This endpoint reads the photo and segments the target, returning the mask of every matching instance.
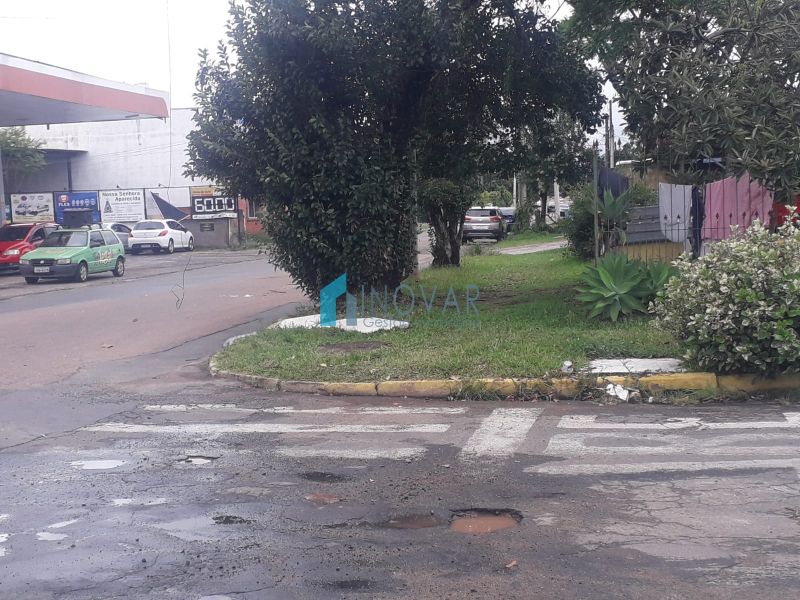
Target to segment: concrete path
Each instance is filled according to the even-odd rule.
[[[558,249],[567,247],[567,242],[564,240],[557,240],[557,241],[519,246],[510,247],[504,248],[498,251],[500,254],[511,255],[518,255],[535,253]]]

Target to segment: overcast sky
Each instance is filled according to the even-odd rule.
[[[105,78],[132,84],[145,84],[153,88],[171,92],[172,107],[193,107],[194,81],[198,63],[198,49],[207,48],[213,51],[224,36],[229,0],[135,0],[131,2],[116,0],[0,0],[0,51]],[[561,0],[548,0],[546,10],[550,14],[558,10],[557,18],[569,16],[570,8]],[[621,117],[615,113],[616,128],[620,131]],[[613,91],[607,86],[606,95]]]

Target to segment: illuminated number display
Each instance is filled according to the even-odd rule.
[[[215,197],[195,197],[192,199],[193,203],[193,214],[209,214],[235,212],[237,207],[234,199],[229,197],[213,196]]]

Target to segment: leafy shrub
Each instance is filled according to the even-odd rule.
[[[683,256],[677,263],[678,275],[670,281],[656,303],[659,326],[684,342],[688,351],[687,358],[701,367],[721,372],[748,372],[764,374],[800,372],[800,233],[789,225],[780,229],[777,234],[771,234],[758,222],[745,232],[716,244],[708,255],[693,262]]]
[[[594,214],[593,209],[594,189],[592,184],[587,184],[577,188],[571,193],[572,203],[570,216],[561,220],[559,224],[562,229],[567,240],[568,249],[579,258],[586,260],[594,258]],[[519,214],[517,220],[519,221]]]

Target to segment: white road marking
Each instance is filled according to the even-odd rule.
[[[597,422],[597,415],[571,415],[562,417],[557,428],[569,429],[632,430],[665,430],[695,428],[701,429],[766,429],[770,428],[785,429],[791,429],[800,428],[800,412],[784,412],[785,421],[757,421],[723,422],[704,421],[698,417],[676,418],[669,418],[662,422],[645,423],[627,422]]]
[[[75,467],[79,467],[84,470],[98,470],[115,468],[125,464],[126,461],[118,460],[80,460],[78,461],[72,461],[70,464]]]
[[[40,532],[36,534],[37,541],[59,541],[69,537],[65,534],[60,534],[48,532]]]
[[[328,425],[269,423],[190,423],[178,425],[158,425],[115,423],[106,423],[82,428],[86,431],[117,433],[149,433],[173,435],[206,435],[256,433],[278,433],[282,434],[297,433],[441,433],[449,430],[450,424],[369,425]]]
[[[560,434],[552,435],[544,454],[555,456],[609,455],[630,454],[634,455],[649,454],[680,454],[693,453],[703,455],[747,455],[755,453],[763,455],[793,455],[800,454],[800,443],[793,437],[780,437],[761,434],[741,434],[725,435],[707,439],[699,439],[675,435],[656,435],[640,433],[580,433]],[[763,442],[777,442],[782,440],[786,445],[764,445]],[[597,445],[604,440],[608,440],[611,445]],[[618,445],[623,439],[628,445]]]
[[[668,419],[667,421],[659,423],[632,423],[610,422],[596,422],[597,415],[571,415],[562,417],[557,428],[572,429],[599,429],[603,430],[614,429],[655,430],[667,430],[697,427],[701,424],[700,418],[682,418]]]
[[[63,528],[78,522],[78,519],[74,519],[72,520],[71,520],[60,522],[55,523],[48,526],[47,525],[47,529],[58,529]]]
[[[292,407],[248,408],[239,407],[234,404],[179,404],[175,405],[143,405],[143,410],[154,412],[188,412],[197,410],[231,412],[244,412],[250,414],[258,413],[277,414],[363,414],[377,415],[388,414],[394,415],[413,414],[462,414],[466,413],[466,408],[452,407],[404,407],[400,406],[384,407],[331,407],[316,409],[296,409]]]
[[[662,462],[623,464],[573,464],[569,465],[555,464],[541,465],[524,469],[525,473],[563,475],[623,474],[634,474],[654,472],[683,471],[726,470],[800,468],[800,459],[765,459],[763,460],[705,461],[679,462]]]
[[[293,458],[307,458],[316,457],[340,459],[368,460],[377,459],[404,460],[423,457],[427,449],[421,447],[409,447],[393,449],[355,449],[333,448],[316,448],[295,447],[275,450],[278,454]]]
[[[751,429],[774,428],[800,428],[800,412],[784,412],[785,421],[758,421],[734,422],[702,422],[702,429],[735,429],[744,428]]]
[[[496,458],[512,455],[524,440],[537,418],[541,413],[543,409],[498,408],[482,421],[479,427],[468,440],[459,454],[459,458],[466,461],[474,460],[484,457],[491,457]]]

